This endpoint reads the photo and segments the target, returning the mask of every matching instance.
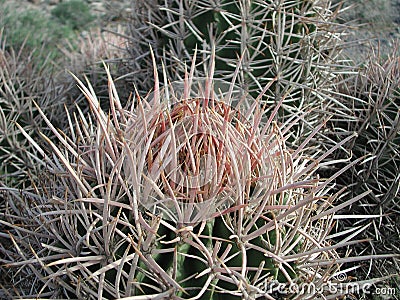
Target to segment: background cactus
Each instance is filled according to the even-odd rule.
[[[362,236],[373,239],[368,246],[356,246],[352,248],[359,253],[400,253],[399,236],[399,211],[400,196],[399,192],[400,180],[399,174],[400,162],[399,146],[400,142],[400,89],[400,61],[395,47],[392,55],[385,59],[380,58],[379,53],[370,53],[369,59],[356,75],[348,76],[346,84],[341,86],[344,97],[340,100],[344,106],[352,108],[352,114],[345,120],[336,120],[332,126],[340,129],[341,134],[336,137],[336,141],[341,140],[348,132],[356,132],[358,137],[344,146],[352,155],[352,160],[362,158],[362,164],[355,165],[351,169],[338,179],[339,185],[351,185],[351,194],[355,195],[371,189],[370,194],[349,209],[342,212],[347,214],[365,216],[365,219],[361,219],[355,223],[348,221],[341,225],[349,227],[370,225]],[[395,256],[386,262],[371,262],[372,273],[382,275],[394,274],[399,261]],[[365,270],[360,270],[361,276],[365,276]],[[398,283],[400,278],[396,278]]]
[[[49,146],[48,150],[36,144],[26,131],[21,131],[37,151],[36,162],[48,166],[48,171],[31,184],[37,188],[31,192],[3,189],[8,204],[1,214],[3,227],[1,237],[9,241],[0,248],[3,255],[1,270],[7,274],[20,296],[107,299],[125,297],[140,299],[144,297],[184,299],[192,297],[199,299],[254,299],[260,296],[275,299],[281,296],[271,289],[278,282],[286,284],[312,284],[317,289],[334,280],[342,263],[355,259],[337,256],[336,248],[354,243],[343,233],[343,242],[334,245],[329,234],[338,207],[333,206],[338,195],[328,195],[336,175],[323,182],[315,173],[321,160],[341,145],[312,158],[304,154],[305,144],[293,151],[285,146],[285,139],[295,121],[279,126],[272,122],[277,109],[270,115],[267,124],[260,125],[262,111],[257,104],[248,111],[240,111],[242,98],[232,111],[234,81],[230,85],[226,94],[215,88],[211,70],[210,76],[199,84],[186,72],[182,90],[174,89],[172,84],[161,90],[156,78],[154,92],[146,98],[140,98],[130,107],[123,109],[113,82],[109,76],[110,112],[103,112],[91,86],[79,83],[91,107],[91,115],[67,115],[71,125],[69,131],[59,132],[40,110],[42,117],[57,138],[57,142],[43,135]],[[191,172],[209,171],[205,167],[221,156],[225,164],[217,164],[216,174],[222,188],[211,194],[206,184],[185,186],[176,180],[175,171],[184,170],[178,149],[191,156]],[[189,219],[179,218],[194,212],[188,204],[202,204],[210,194],[215,205],[220,198],[225,200],[211,214]],[[188,136],[195,125],[207,125],[209,135]],[[187,117],[200,122],[183,123],[187,138],[179,139],[178,131],[167,128],[178,128]],[[177,106],[187,105],[185,118],[178,118],[174,113]],[[236,146],[245,151],[240,163],[232,155]],[[203,165],[198,158],[206,153],[210,154]],[[166,197],[173,206],[157,204]],[[346,204],[352,204],[368,192],[349,200]],[[212,138],[223,144],[222,148],[211,143]],[[151,167],[158,163],[164,163],[160,169]],[[223,176],[225,172],[233,172],[229,179]],[[26,287],[27,281],[35,283]]]
[[[22,135],[19,126],[39,142],[39,131],[50,134],[47,126],[39,114],[35,102],[48,117],[55,126],[61,129],[68,125],[68,121],[64,118],[65,107],[70,111],[75,110],[75,105],[83,102],[80,92],[70,75],[66,76],[65,70],[53,66],[50,59],[52,55],[48,53],[48,60],[40,61],[32,57],[46,57],[45,53],[39,53],[39,49],[33,50],[22,46],[15,49],[8,44],[6,35],[1,30],[0,38],[0,158],[2,162],[0,166],[0,183],[17,188],[28,188],[31,183],[29,177],[41,172],[29,171],[37,167],[31,157],[36,155],[35,150]],[[60,50],[64,53],[63,60],[59,60],[58,63],[69,66],[69,70],[85,75],[92,80],[100,93],[107,90],[107,81],[104,70],[98,67],[102,58],[111,60],[116,57],[119,50],[111,47],[109,43],[113,42],[109,36],[105,37],[98,32],[94,32],[85,38],[79,38],[80,50],[75,49],[70,43],[69,48],[60,46]],[[122,39],[114,38],[115,43],[123,43]]]
[[[313,113],[307,115],[293,131],[291,141],[301,143],[303,136],[307,136],[321,119],[326,117],[334,101],[333,95],[336,91],[336,80],[338,73],[352,71],[339,57],[344,44],[341,40],[341,34],[347,26],[335,24],[334,20],[340,11],[340,5],[332,5],[330,1],[210,1],[154,1],[134,1],[131,25],[131,43],[130,50],[133,80],[139,89],[148,90],[152,81],[152,65],[148,53],[148,44],[152,46],[156,57],[163,60],[168,78],[178,79],[180,72],[189,61],[196,47],[200,53],[196,62],[200,65],[208,64],[213,47],[215,51],[215,78],[230,79],[237,65],[241,66],[238,82],[243,91],[250,92],[255,98],[271,80],[275,79],[274,83],[262,98],[272,110],[283,96],[284,100],[276,117],[282,121],[297,113],[313,110]],[[203,68],[198,68],[198,76],[204,76]]]
[[[0,165],[0,183],[7,183],[7,185],[25,189],[30,184],[29,177],[33,173],[29,171],[35,168],[35,164],[30,156],[35,154],[34,150],[25,139],[16,124],[17,123],[33,136],[37,136],[38,130],[47,132],[43,122],[34,104],[35,100],[48,115],[53,120],[62,107],[62,103],[57,98],[51,88],[54,84],[53,80],[47,76],[51,71],[47,65],[32,61],[32,56],[37,55],[37,52],[30,52],[21,47],[18,52],[10,47],[6,47],[6,39],[0,30],[0,159],[2,163]]]

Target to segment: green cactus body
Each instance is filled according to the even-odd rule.
[[[206,270],[209,266],[195,257],[205,258],[200,250],[191,246],[183,240],[168,245],[158,242],[156,249],[163,249],[174,248],[174,252],[153,255],[153,257],[158,264],[179,283],[183,290],[177,292],[176,296],[185,298],[196,296],[207,280],[207,275],[197,276]],[[218,238],[225,241],[221,243],[219,255],[226,251],[229,244],[231,248],[228,255],[233,257],[226,264],[227,267],[237,269],[242,265],[242,256],[235,240],[231,240],[230,236],[231,234],[222,220],[221,216],[214,220],[208,221],[204,230],[201,234],[205,246],[211,250],[216,246],[212,239]],[[248,285],[252,281],[257,270],[262,263],[264,271],[257,276],[264,276],[285,284],[288,281],[276,266],[276,261],[255,250],[248,250],[247,256],[252,259],[248,261],[247,265],[252,271],[247,271],[248,281]],[[229,292],[235,292],[238,288],[234,285],[215,279],[211,283],[219,288],[210,288],[202,297],[202,299],[240,299],[240,296],[229,295]],[[270,232],[255,239],[253,244],[261,248],[266,248],[270,251],[274,251],[273,248],[276,242],[276,233],[274,229]],[[134,280],[149,285],[153,283],[143,272],[139,272]],[[152,290],[147,289],[144,284],[143,288],[136,289],[136,295],[142,295],[151,294]],[[291,270],[286,270],[294,280],[298,276]],[[165,240],[174,239],[175,234],[172,233],[163,239]],[[140,265],[143,270],[149,271],[148,267],[143,264]],[[160,233],[168,231],[166,228],[159,228]],[[263,220],[258,220],[259,226],[263,225]],[[226,290],[222,294],[221,290]]]
[[[324,105],[328,110],[330,92],[335,89],[333,80],[338,72],[342,72],[342,62],[337,58],[341,48],[336,46],[339,40],[339,33],[334,33],[332,20],[335,16],[336,7],[331,7],[329,1],[310,1],[306,0],[288,1],[260,1],[224,0],[208,2],[194,0],[190,1],[173,0],[169,1],[158,1],[154,0],[151,5],[142,1],[137,1],[132,22],[132,42],[131,53],[133,57],[134,73],[141,69],[136,85],[140,88],[149,89],[145,85],[152,82],[141,78],[144,74],[153,75],[148,69],[152,64],[143,60],[143,51],[147,52],[149,42],[153,47],[156,56],[164,60],[165,70],[169,78],[180,79],[175,76],[188,65],[196,48],[198,53],[197,65],[205,65],[215,52],[215,77],[229,81],[237,66],[242,66],[239,75],[239,84],[245,93],[249,93],[254,99],[273,78],[277,79],[262,97],[272,111],[281,98],[285,98],[277,116],[280,121],[288,120],[294,114],[313,109],[318,112],[307,115],[305,124],[299,125],[296,130],[296,136],[299,141],[305,130],[310,132],[310,125],[321,117],[319,108]],[[202,70],[197,68],[198,76],[204,77]],[[149,25],[143,26],[146,21]]]
[[[281,26],[282,18],[290,16],[297,18],[292,29],[283,35],[283,45],[291,45],[298,44],[305,33],[310,34],[316,29],[314,25],[306,24],[306,18],[315,15],[310,8],[309,1],[295,1],[279,4],[267,1],[224,1],[207,5],[196,1],[182,2],[174,1],[168,4],[168,9],[174,11],[174,21],[163,24],[154,24],[164,29],[160,32],[163,36],[163,43],[160,45],[168,51],[168,48],[175,44],[175,29],[173,24],[181,24],[185,22],[183,31],[179,35],[184,47],[181,51],[186,51],[192,56],[195,48],[201,49],[205,43],[209,50],[212,44],[216,46],[216,70],[226,77],[234,71],[239,57],[243,56],[243,65],[255,65],[245,72],[248,80],[252,77],[259,80],[259,86],[264,86],[270,78],[275,77],[273,65],[273,48],[268,46],[276,37],[277,26]],[[289,53],[289,57],[293,59],[297,53]]]

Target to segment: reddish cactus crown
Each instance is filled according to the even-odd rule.
[[[154,123],[156,129],[148,156],[148,168],[155,171],[161,163],[166,153],[162,153],[163,145],[169,142],[170,135],[174,135],[177,146],[177,152],[176,159],[177,165],[174,169],[169,163],[165,168],[162,180],[166,186],[170,185],[172,191],[164,190],[168,194],[173,191],[178,200],[193,202],[202,202],[221,193],[232,185],[231,179],[233,174],[232,165],[232,155],[238,156],[248,150],[254,150],[253,140],[246,150],[243,144],[249,140],[251,133],[241,118],[240,114],[225,103],[214,101],[209,103],[204,99],[195,98],[182,101],[170,109],[160,113]],[[229,151],[226,138],[230,134],[235,135],[236,140],[232,140],[235,153]],[[257,162],[253,161],[250,167],[250,174],[255,175]],[[249,153],[251,158],[255,160],[255,153]],[[165,182],[165,176],[169,177],[169,181]],[[169,173],[165,174],[167,168]]]
[[[189,97],[178,97],[179,91],[173,90],[176,99],[170,105],[167,97],[167,93],[164,89],[160,94],[161,103],[156,103],[153,98],[148,102],[139,104],[143,107],[133,120],[132,126],[128,130],[128,136],[138,136],[148,137],[140,141],[142,146],[141,153],[146,156],[145,179],[149,188],[144,190],[142,202],[148,208],[156,203],[157,208],[172,210],[176,214],[189,212],[190,218],[183,218],[190,223],[195,219],[199,221],[233,205],[240,205],[247,201],[260,173],[266,174],[266,170],[261,170],[260,157],[264,151],[264,140],[254,120],[248,120],[236,109],[232,109],[230,97],[226,95],[221,98],[216,92],[211,92],[208,96],[198,91]],[[211,90],[211,81],[205,81],[205,86],[201,86],[204,81],[200,82],[200,90]],[[182,86],[187,89],[187,82]]]

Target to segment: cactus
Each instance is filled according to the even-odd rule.
[[[32,59],[33,56],[38,55],[38,51],[30,51],[21,46],[17,51],[10,47],[6,47],[6,38],[0,29],[0,162],[0,184],[5,183],[10,186],[23,189],[28,187],[30,183],[29,176],[32,175],[30,171],[36,168],[35,163],[31,156],[35,152],[23,136],[16,123],[25,128],[25,131],[34,136],[36,132],[40,130],[49,133],[46,129],[37,109],[34,104],[35,100],[48,115],[50,119],[55,120],[62,107],[62,103],[58,101],[55,91],[54,81],[47,75],[51,73],[51,68]]]
[[[301,0],[293,1],[245,1],[237,0],[201,1],[197,0],[187,1],[178,0],[162,1],[151,1],[135,1],[133,10],[131,25],[131,44],[129,48],[134,81],[138,88],[147,91],[150,87],[152,72],[152,63],[149,59],[148,44],[154,49],[156,57],[163,60],[168,77],[177,80],[181,70],[188,64],[196,48],[201,54],[196,62],[199,66],[207,63],[214,48],[216,53],[215,66],[215,77],[229,81],[237,65],[241,66],[238,81],[244,91],[249,92],[255,99],[270,80],[275,79],[274,85],[264,94],[263,100],[273,109],[282,97],[285,98],[276,118],[283,122],[297,113],[313,110],[292,132],[295,141],[302,143],[302,136],[309,134],[321,118],[325,118],[334,101],[335,87],[337,74],[351,71],[339,57],[344,44],[341,40],[341,34],[347,26],[335,24],[334,20],[340,12],[340,6],[324,0],[316,1]],[[204,77],[204,71],[199,67],[198,76]]]
[[[316,172],[322,160],[352,137],[346,139],[325,153],[309,158],[305,153],[305,146],[312,136],[296,149],[286,148],[285,141],[297,120],[280,125],[272,121],[280,105],[269,115],[266,122],[260,122],[265,114],[258,103],[264,94],[252,100],[255,104],[248,109],[242,90],[234,84],[241,68],[235,70],[232,82],[227,85],[213,78],[212,64],[206,77],[202,81],[195,77],[195,58],[191,70],[184,74],[182,82],[160,85],[156,67],[153,92],[144,97],[137,95],[135,103],[123,108],[113,81],[108,71],[110,108],[108,113],[102,110],[93,88],[77,80],[90,105],[91,114],[67,114],[70,130],[58,131],[39,107],[38,110],[56,139],[42,135],[49,147],[40,146],[22,127],[21,132],[39,154],[33,157],[48,170],[38,179],[33,178],[33,191],[20,191],[10,188],[2,188],[8,204],[1,212],[1,238],[7,241],[0,248],[2,255],[0,267],[21,297],[109,299],[128,297],[132,299],[254,299],[261,297],[280,300],[282,296],[274,287],[279,283],[285,286],[306,284],[315,288],[322,288],[334,281],[342,263],[363,259],[339,256],[336,248],[357,242],[345,237],[350,231],[335,234],[344,236],[344,242],[333,244],[329,233],[333,225],[337,194],[330,195],[331,185],[337,174],[326,180],[319,179]],[[365,196],[366,192],[349,200],[341,207],[352,203]],[[302,297],[302,291],[292,291],[290,296]],[[313,131],[314,136],[322,128],[322,124]],[[329,290],[320,289],[322,294],[329,295]],[[340,173],[353,166],[349,164]]]
[[[364,232],[364,237],[373,239],[368,247],[354,247],[355,253],[400,253],[400,247],[398,236],[399,230],[398,213],[400,198],[399,190],[400,182],[400,155],[399,151],[400,137],[400,89],[400,61],[396,53],[397,46],[390,57],[384,60],[380,57],[380,53],[372,53],[360,71],[346,80],[347,84],[341,86],[343,95],[348,95],[340,100],[343,105],[352,109],[352,115],[348,115],[346,119],[337,119],[331,126],[340,129],[341,135],[336,136],[336,141],[342,139],[344,134],[351,132],[357,132],[357,138],[345,145],[345,149],[352,153],[352,160],[362,159],[363,163],[353,167],[343,174],[338,180],[339,185],[351,185],[352,195],[368,190],[372,191],[358,205],[354,205],[351,210],[343,213],[380,217],[375,219],[366,219],[358,221],[358,225],[371,225],[368,230]],[[385,262],[372,262],[372,276],[398,273],[389,260]],[[355,226],[346,222],[343,226]],[[393,258],[396,264],[398,264],[398,258]]]
[[[59,68],[52,66],[52,63],[68,66],[69,70],[79,73],[83,73],[92,80],[97,89],[107,90],[107,82],[104,70],[96,65],[102,59],[113,59],[118,55],[117,45],[113,49],[109,43],[115,42],[123,44],[123,40],[104,35],[99,32],[94,32],[85,38],[78,38],[80,49],[76,50],[73,45],[69,44],[69,48],[60,47],[64,59],[55,62],[51,60],[51,55],[47,56],[47,61],[38,61],[32,58],[35,56],[46,57],[39,49],[31,50],[27,47],[15,45],[15,49],[7,43],[8,39],[0,29],[0,161],[0,183],[17,188],[30,188],[30,176],[40,172],[32,171],[37,167],[32,157],[35,151],[23,136],[20,129],[16,124],[20,126],[38,142],[42,140],[38,135],[39,131],[50,134],[34,103],[38,105],[46,114],[53,124],[61,129],[68,125],[68,121],[64,117],[64,104],[71,112],[77,103],[81,103],[81,94],[70,76],[66,77],[63,69],[60,73]]]

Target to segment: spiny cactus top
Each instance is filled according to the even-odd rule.
[[[261,110],[251,107],[255,114],[250,111],[240,113],[240,105],[235,108],[232,104],[240,100],[240,92],[232,90],[238,88],[220,80],[204,79],[195,78],[195,83],[188,79],[181,85],[173,83],[159,90],[157,96],[153,93],[138,103],[140,110],[130,118],[130,124],[126,131],[125,137],[130,146],[129,150],[136,154],[137,161],[146,159],[142,169],[136,169],[143,164],[132,163],[127,173],[140,175],[131,181],[136,183],[135,188],[141,191],[142,202],[148,208],[152,207],[153,212],[162,212],[179,223],[197,223],[222,213],[231,206],[240,205],[248,205],[251,201],[251,194],[261,186],[268,186],[273,176],[276,152],[274,153],[275,142],[267,141],[269,130],[262,131],[259,125],[261,118]],[[221,86],[227,87],[226,91],[221,90]]]

